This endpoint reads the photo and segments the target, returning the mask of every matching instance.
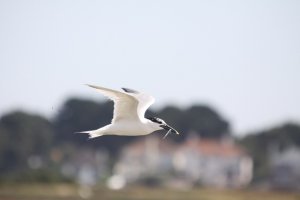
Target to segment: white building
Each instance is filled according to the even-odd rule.
[[[276,187],[274,188],[291,189],[300,189],[300,149],[296,147],[290,147],[282,151],[275,151],[272,153],[270,166],[271,170],[271,186]]]
[[[176,180],[191,185],[200,184],[205,186],[218,187],[234,187],[234,188],[246,186],[252,180],[252,159],[239,147],[232,142],[225,140],[217,140],[201,139],[197,137],[190,137],[186,142],[177,145],[166,140],[153,136],[149,136],[133,143],[124,148],[119,160],[115,166],[114,174],[123,176],[127,182],[132,183],[143,179],[149,177],[155,178],[165,184],[174,182]]]
[[[176,149],[174,157],[174,166],[177,172],[184,175],[182,176],[195,183],[207,186],[218,187],[224,188],[225,187],[241,187],[246,185],[252,180],[252,159],[239,147],[232,142],[227,140],[200,139],[196,137],[190,138]]]

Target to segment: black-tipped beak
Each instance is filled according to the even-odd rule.
[[[159,126],[168,131],[171,131],[171,133],[179,134],[178,131],[177,131],[172,127],[166,124],[161,125]]]

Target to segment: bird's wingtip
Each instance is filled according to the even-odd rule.
[[[85,83],[84,85],[86,86],[93,87],[95,87],[93,85]]]
[[[90,84],[85,84],[86,86],[96,89],[101,89],[101,87]]]
[[[122,87],[123,90],[128,93],[133,93],[138,94],[139,92],[135,90],[128,88]]]

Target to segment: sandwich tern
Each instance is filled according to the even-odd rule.
[[[166,135],[162,138],[165,138],[169,133],[173,133],[180,134],[174,128],[170,126],[163,120],[159,118],[155,117],[151,117],[145,118],[144,116],[147,109],[154,103],[155,99],[151,96],[144,93],[139,92],[135,90],[127,88],[121,88],[125,91],[118,91],[107,88],[87,84],[87,86],[91,87],[97,90],[110,99],[114,102],[114,106],[113,117],[111,123],[101,128],[94,130],[78,132],[81,133],[87,133],[89,136],[89,138],[93,138],[105,135],[137,136],[142,135],[147,135],[155,131],[162,130],[167,130]]]

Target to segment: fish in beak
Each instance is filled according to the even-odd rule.
[[[174,133],[178,135],[179,135],[179,132],[172,127],[166,124],[163,124],[159,126],[161,127],[166,130],[167,130],[167,132],[165,136],[162,138],[165,139],[168,135],[170,133]]]

